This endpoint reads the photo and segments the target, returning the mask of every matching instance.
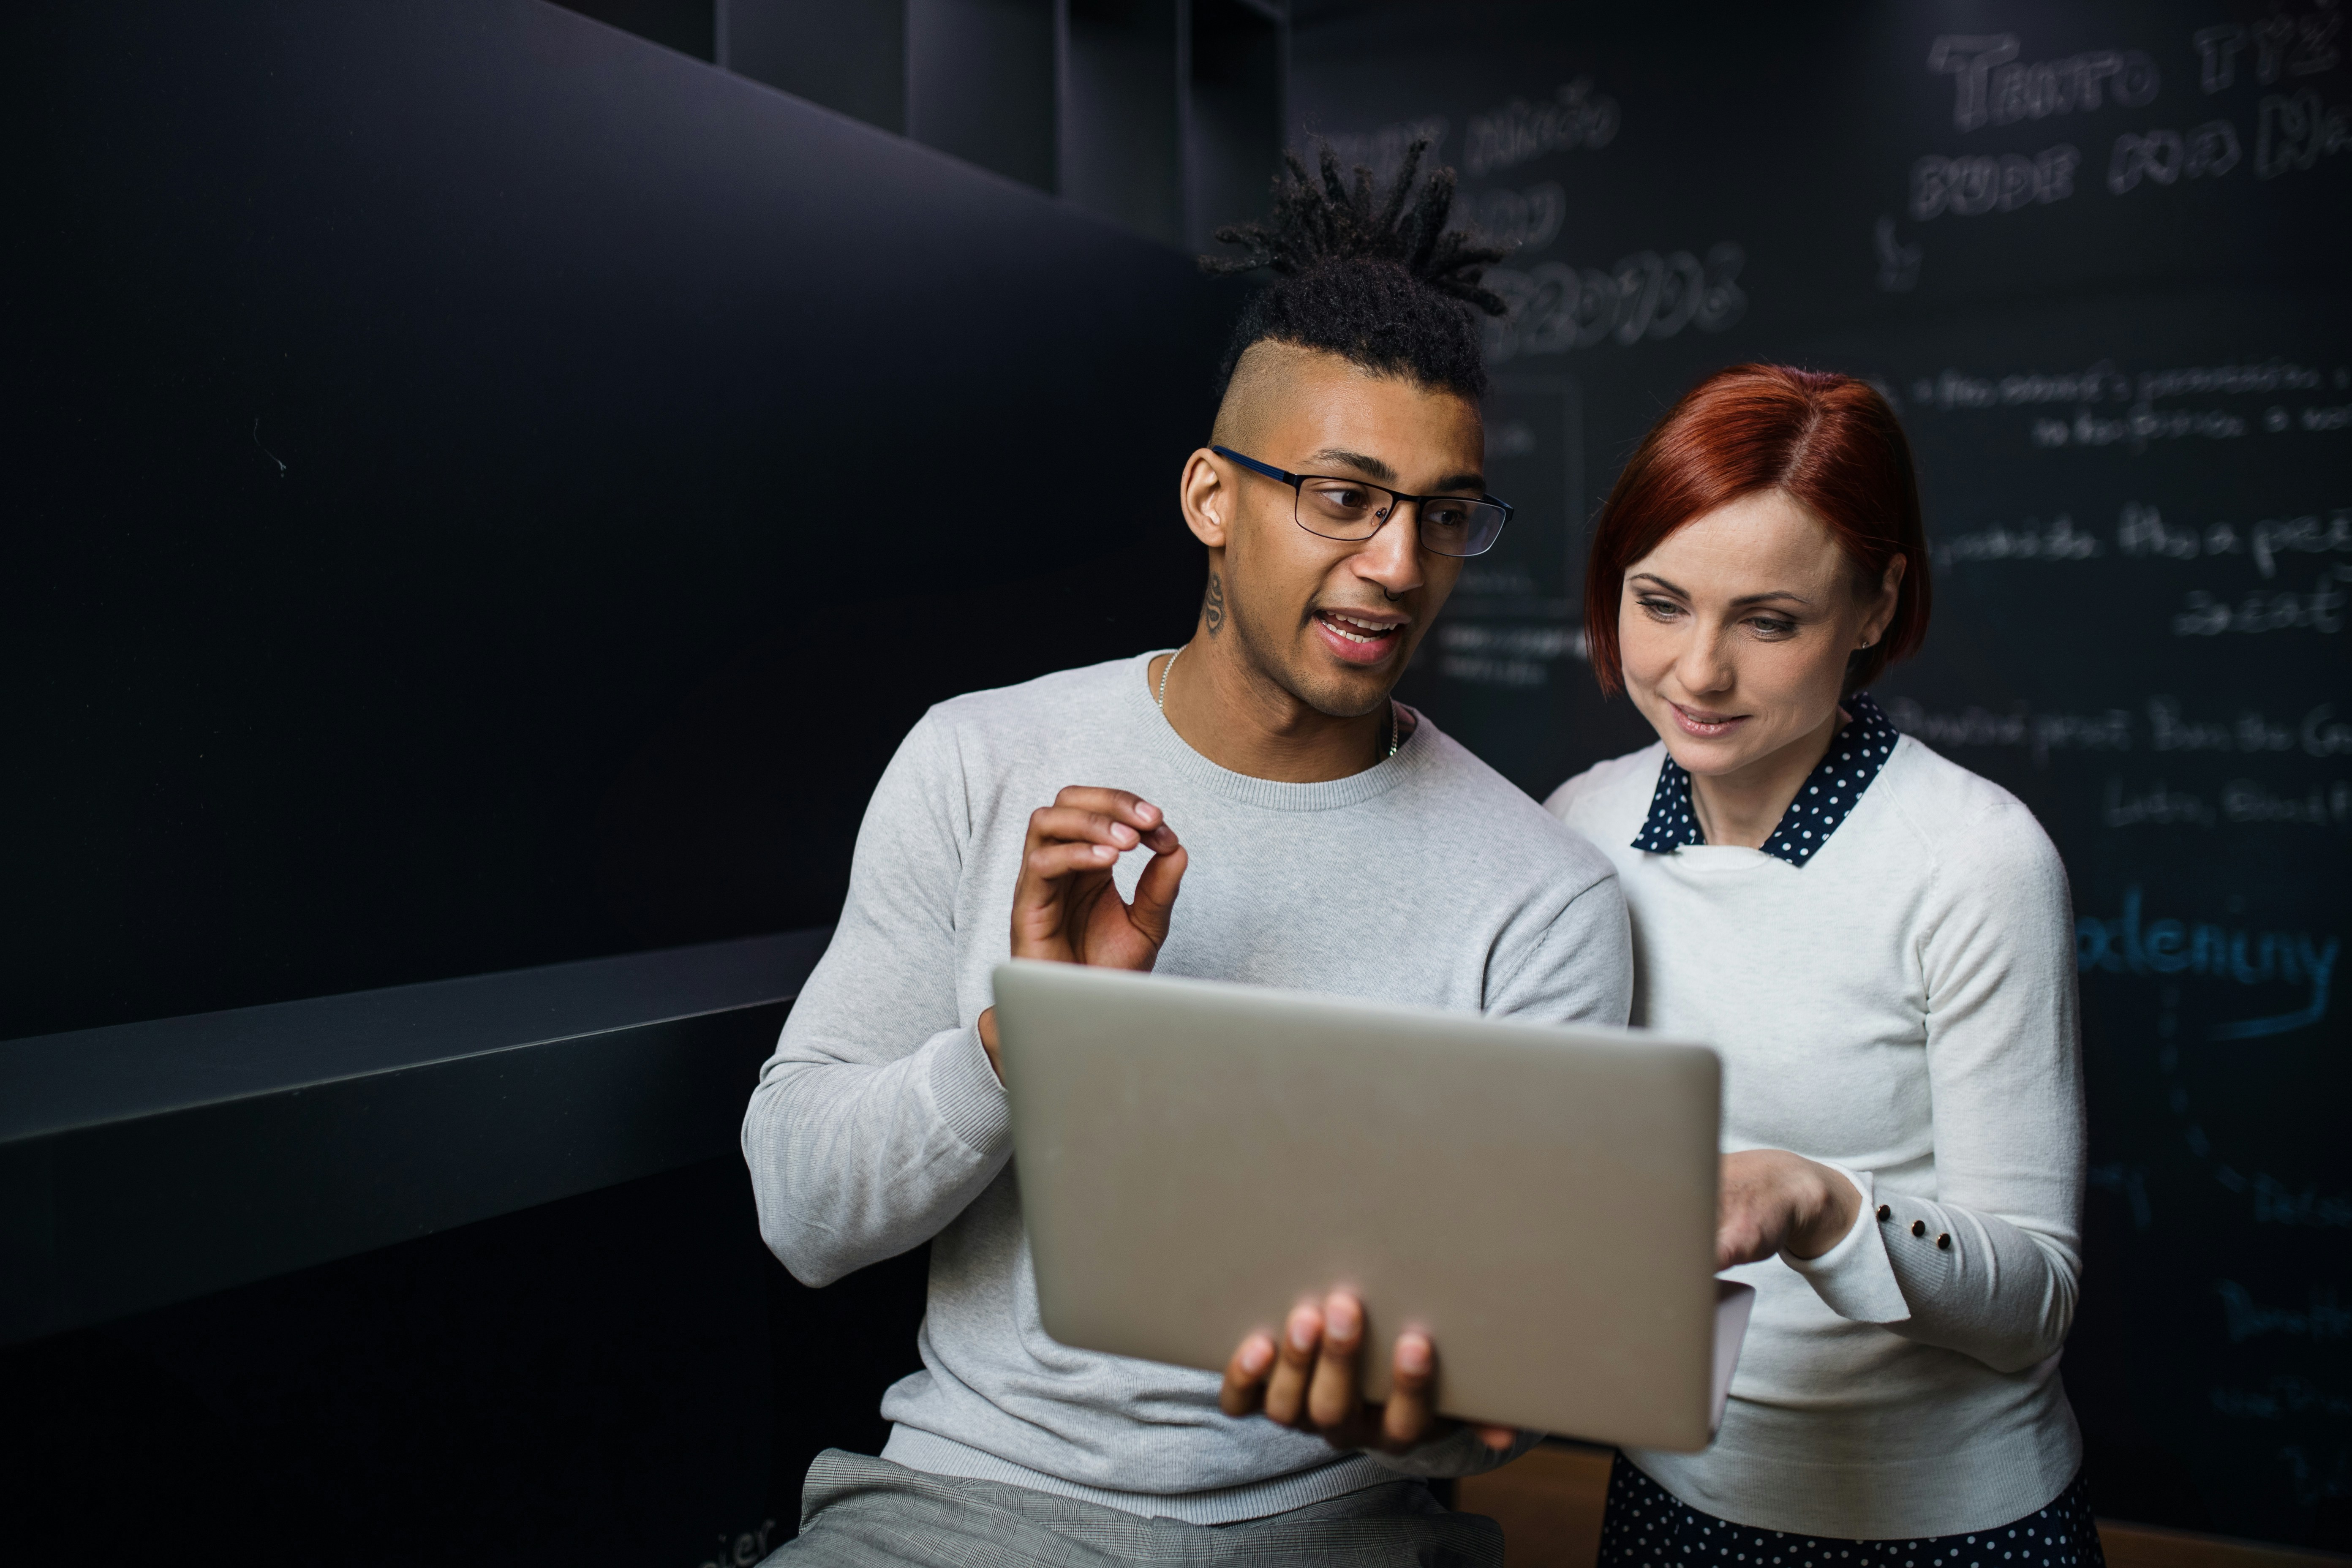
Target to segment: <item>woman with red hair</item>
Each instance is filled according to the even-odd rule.
[[[2055,849],[2018,799],[1895,731],[1864,689],[1886,665],[1920,647],[1931,606],[1927,552],[1910,447],[1886,401],[1857,379],[1780,366],[1742,364],[1706,378],[1664,416],[1625,466],[1596,524],[1585,591],[1588,642],[1602,689],[1629,695],[1661,741],[1570,779],[1548,804],[1615,863],[1635,927],[1635,1024],[1715,1044],[1725,1062],[1720,1264],[1759,1293],[1717,1440],[1700,1455],[1629,1451],[1612,1472],[1601,1563],[1806,1568],[2058,1568],[2102,1561],[2079,1479],[2081,1441],[2056,1369],[2077,1300],[2084,1139],[2069,889]]]

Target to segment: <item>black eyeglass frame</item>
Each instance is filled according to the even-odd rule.
[[[1350,476],[1293,473],[1246,456],[1225,447],[1213,445],[1209,450],[1260,475],[1291,486],[1295,492],[1294,522],[1309,534],[1343,542],[1363,542],[1373,537],[1394,516],[1401,503],[1412,502],[1417,521],[1422,504],[1433,500],[1472,499],[1460,496],[1416,496]],[[1390,506],[1376,512],[1372,531],[1358,540],[1326,534],[1307,525],[1297,510],[1305,481],[1321,479],[1358,486],[1391,496]],[[1476,501],[1501,510],[1504,518],[1493,535],[1482,548],[1458,555],[1433,547],[1424,536],[1423,547],[1455,559],[1472,559],[1492,550],[1516,510],[1511,505],[1492,495],[1481,494]]]

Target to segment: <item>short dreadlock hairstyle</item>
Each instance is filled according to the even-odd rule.
[[[1507,309],[1502,298],[1478,285],[1486,268],[1507,254],[1446,227],[1457,183],[1453,169],[1439,168],[1415,188],[1428,141],[1412,142],[1390,189],[1377,194],[1372,171],[1359,165],[1349,182],[1328,143],[1319,151],[1319,182],[1295,151],[1285,154],[1287,174],[1276,177],[1271,217],[1214,230],[1216,241],[1247,247],[1244,255],[1200,258],[1203,271],[1225,275],[1270,268],[1276,279],[1247,300],[1220,366],[1217,385],[1222,397],[1244,351],[1262,340],[1328,352],[1375,373],[1401,376],[1478,401],[1488,386],[1475,311],[1496,317]]]

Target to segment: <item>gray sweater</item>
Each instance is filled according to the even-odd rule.
[[[992,1479],[1197,1523],[1261,1517],[1393,1479],[1394,1467],[1426,1474],[1465,1474],[1492,1461],[1466,1433],[1396,1461],[1334,1450],[1319,1438],[1217,1410],[1217,1374],[1074,1350],[1043,1331],[1011,1154],[1008,1102],[976,1035],[993,966],[1008,957],[1011,901],[1029,814],[1068,784],[1123,786],[1160,805],[1190,853],[1160,972],[1550,1020],[1623,1023],[1631,1002],[1631,952],[1626,907],[1605,857],[1423,719],[1394,757],[1349,778],[1317,784],[1274,783],[1223,770],[1186,746],[1154,708],[1142,656],[958,699],[933,709],[908,735],[878,785],[858,836],[847,902],[830,946],[798,1000],[748,1109],[742,1138],[767,1243],[798,1279],[819,1286],[929,1240],[932,1246],[921,1370],[889,1388],[881,1410],[896,1426],[885,1457],[935,1473]],[[1129,894],[1145,854],[1136,850],[1116,868],[1120,892]]]

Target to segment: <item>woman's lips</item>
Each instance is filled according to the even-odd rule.
[[[1384,660],[1401,643],[1405,623],[1382,623],[1354,617],[1343,612],[1318,610],[1312,616],[1316,629],[1328,649],[1343,661],[1359,666],[1370,666]]]
[[[1675,715],[1679,728],[1694,738],[1708,739],[1724,737],[1747,721],[1748,715],[1703,714],[1669,700],[1669,705]]]

